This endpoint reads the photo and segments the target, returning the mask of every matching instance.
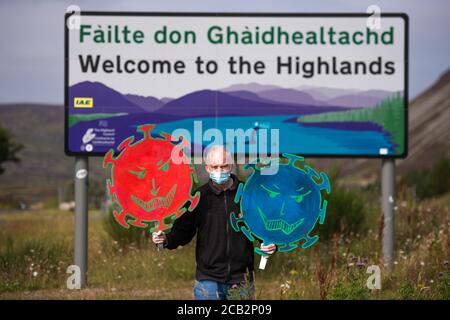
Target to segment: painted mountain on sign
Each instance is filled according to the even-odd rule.
[[[315,106],[322,106],[333,105],[329,103],[324,101],[319,101],[315,99],[309,94],[305,92],[300,91],[293,89],[289,89],[280,88],[264,91],[259,92],[257,95],[268,100],[273,101],[286,103],[293,104],[303,104]],[[336,106],[340,104],[334,104]]]
[[[119,92],[99,82],[85,81],[74,85],[69,88],[69,99],[68,101],[70,113],[84,114],[101,113],[118,113],[122,112],[133,113],[143,113],[147,111],[131,101]],[[93,98],[93,108],[74,108],[74,98],[81,97]]]
[[[247,84],[238,84],[219,90],[222,92],[235,95],[238,93],[242,98],[246,94],[254,100],[257,98],[271,103],[278,102],[290,104],[298,104],[314,106],[322,106],[331,105],[324,101],[319,101],[315,99],[309,94],[300,90],[284,88],[272,85],[263,85],[256,83],[251,83]]]
[[[244,84],[237,84],[229,86],[220,90],[220,91],[224,92],[239,91],[247,91],[256,93],[258,92],[276,89],[280,88],[280,87],[273,85],[265,85],[254,82],[250,83]]]
[[[255,83],[234,85],[221,90],[200,90],[175,98],[166,97],[161,99],[151,96],[145,96],[133,94],[123,94],[99,82],[85,81],[74,85],[69,88],[69,114],[87,115],[108,113],[113,114],[123,113],[134,114],[152,113],[180,117],[202,117],[258,115],[275,115],[292,114],[305,115],[326,112],[347,110],[347,108],[368,107],[374,106],[392,93],[388,91],[374,90],[355,92],[351,90],[340,89],[307,87],[301,90],[292,88],[288,89],[271,85],[262,85]],[[94,108],[73,108],[73,104],[76,97],[86,97],[93,98]]]
[[[126,94],[125,97],[127,99],[134,104],[140,107],[146,111],[147,112],[153,112],[155,111],[164,105],[164,102],[154,97],[150,96],[144,96],[132,94]]]
[[[372,107],[381,102],[388,97],[395,95],[395,94],[399,92],[383,90],[366,90],[344,89],[324,87],[302,87],[295,89],[307,93],[317,100],[325,102],[331,105],[339,105],[352,108],[368,107]]]
[[[244,116],[249,115],[281,115],[285,114],[298,115],[314,114],[323,112],[342,111],[347,109],[339,106],[318,105],[319,103],[306,94],[287,89],[272,89],[258,94],[244,90],[240,91],[226,92],[211,90],[202,90],[193,92],[175,99],[167,98],[160,100],[152,96],[143,96],[132,94],[123,94],[99,82],[85,81],[69,87],[69,106],[70,114],[85,115],[100,114],[147,114],[151,113],[154,117],[158,115],[183,118],[188,117]],[[75,97],[86,97],[93,98],[94,108],[73,108],[73,102]],[[284,94],[287,98],[282,99]]]
[[[323,112],[342,111],[347,109],[340,107],[318,107],[309,105],[299,104],[290,104],[265,100],[249,93],[240,92],[239,94],[225,93],[219,91],[207,90],[200,90],[171,101],[159,109],[156,113],[184,117],[205,117],[228,116],[237,116],[260,115],[264,116],[290,114],[299,114],[303,115],[314,114]]]
[[[356,94],[347,94],[338,96],[327,101],[330,103],[339,105],[343,105],[354,108],[363,107],[371,107],[381,102],[385,99],[390,96],[395,95],[395,92],[383,91],[379,91],[372,90],[368,91],[364,91]]]
[[[353,108],[367,107],[371,107],[379,103],[384,99],[395,94],[397,92],[382,90],[364,90],[346,89],[323,87],[304,86],[293,88],[284,88],[272,85],[264,85],[256,83],[251,83],[247,84],[237,84],[221,89],[222,92],[234,94],[234,92],[248,92],[253,94],[262,99],[273,102],[279,102],[291,104],[301,104],[315,106],[337,106]]]

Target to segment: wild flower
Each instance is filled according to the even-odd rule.
[[[283,282],[280,286],[281,289],[283,294],[284,294],[291,288],[290,284],[292,283],[288,280],[286,280],[284,284]]]

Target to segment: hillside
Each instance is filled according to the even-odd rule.
[[[26,147],[18,154],[22,160],[19,164],[5,163],[6,172],[0,176],[0,194],[4,196],[11,194],[19,198],[23,198],[28,201],[36,201],[42,197],[57,196],[57,187],[66,184],[72,179],[72,173],[75,159],[65,156],[64,151],[64,110],[62,106],[34,104],[12,104],[10,105],[0,105],[0,124],[10,130],[17,141],[23,143]],[[91,158],[90,162],[93,176],[99,178],[101,174],[99,158]]]

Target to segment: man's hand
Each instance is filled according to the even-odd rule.
[[[152,241],[156,244],[163,244],[166,240],[166,234],[162,231],[160,229],[160,231],[152,233]]]
[[[272,254],[277,250],[277,246],[274,244],[265,245],[261,244],[260,250],[263,251],[263,252],[271,255]]]

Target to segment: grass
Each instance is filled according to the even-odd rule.
[[[378,124],[388,133],[389,133],[393,142],[396,146],[395,150],[397,154],[402,154],[404,149],[405,141],[404,119],[405,109],[405,98],[399,94],[396,94],[383,100],[375,106],[370,108],[360,108],[353,110],[337,112],[333,112],[302,116],[298,118],[298,122],[348,122],[363,122],[370,121]]]
[[[377,197],[372,190],[357,190],[364,203],[364,227],[360,233],[335,234],[329,239],[320,239],[316,245],[306,251],[301,249],[286,253],[278,253],[270,257],[265,271],[256,270],[255,299],[450,299],[450,269],[449,265],[450,245],[450,193],[426,200],[416,200],[405,187],[399,186],[396,206],[396,248],[395,267],[393,273],[388,273],[383,266],[380,242],[380,210]],[[66,288],[66,270],[73,260],[73,236],[74,220],[73,213],[60,211],[56,209],[43,209],[32,211],[1,211],[0,216],[0,299],[193,299],[193,289],[195,270],[195,241],[182,248],[170,251],[158,252],[153,244],[148,241],[138,246],[131,244],[121,245],[110,236],[105,228],[105,217],[100,211],[90,210],[89,215],[89,265],[87,289],[71,291]],[[382,290],[368,290],[365,285],[368,275],[365,270],[372,264],[381,266]],[[255,267],[259,264],[260,257],[256,256]]]

